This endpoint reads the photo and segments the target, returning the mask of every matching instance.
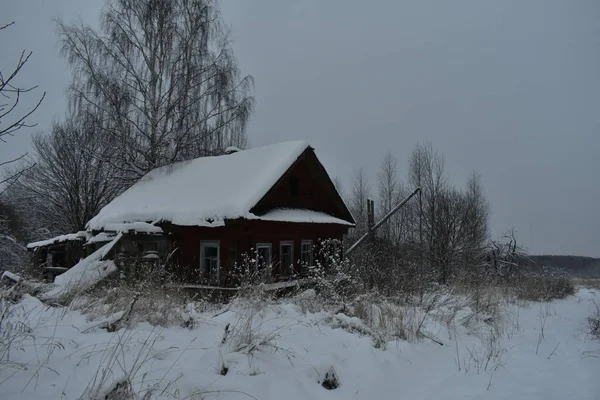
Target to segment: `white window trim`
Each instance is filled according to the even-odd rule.
[[[282,247],[285,246],[290,246],[291,248],[291,255],[290,260],[291,262],[290,267],[290,271],[284,271],[288,273],[286,274],[283,270],[281,271],[282,275],[287,276],[293,275],[294,271],[294,241],[292,240],[288,240],[284,241],[280,241],[279,252],[279,262],[281,270],[283,268],[282,257]]]
[[[270,243],[257,243],[256,246],[256,263],[258,266],[258,253],[260,248],[268,248],[269,250],[269,258],[270,258],[267,263],[267,267],[270,267],[272,264],[273,255],[272,248],[272,244]]]
[[[217,251],[217,264],[215,277],[218,283],[220,279],[220,240],[209,240],[205,241],[200,241],[200,271],[201,277],[204,273],[203,266],[205,251],[205,247],[215,247],[216,245]],[[210,280],[210,273],[209,275],[209,282]]]

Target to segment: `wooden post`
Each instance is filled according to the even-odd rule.
[[[421,187],[418,187],[402,201],[397,205],[376,224],[371,227],[369,227],[369,231],[361,237],[346,251],[346,255],[350,254],[354,249],[368,237],[402,207],[415,195],[421,191]],[[368,202],[368,213],[373,211],[374,205],[371,199],[369,204]],[[371,214],[369,213],[369,218]],[[374,216],[374,212],[372,215]]]
[[[375,224],[374,211],[374,201],[371,199],[367,199],[368,227],[368,231],[371,232],[373,231],[373,228]]]

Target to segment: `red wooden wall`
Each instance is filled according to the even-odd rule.
[[[190,283],[201,283],[200,264],[200,241],[220,241],[220,275],[222,284],[227,284],[227,277],[230,272],[229,268],[235,262],[241,262],[243,253],[251,255],[257,243],[271,243],[272,249],[272,261],[275,266],[279,263],[279,247],[281,241],[293,241],[293,256],[295,264],[300,258],[302,240],[312,240],[314,245],[318,244],[321,239],[341,239],[348,229],[346,226],[330,224],[294,223],[254,220],[233,220],[228,222],[222,227],[189,227],[170,225],[164,227],[165,231],[169,233],[174,251],[173,261],[176,274],[182,281]],[[274,279],[278,278],[279,270],[274,266],[273,271]],[[229,253],[235,250],[236,259],[232,260]],[[299,266],[295,265],[298,273]]]
[[[294,208],[321,211],[341,219],[352,222],[352,217],[347,209],[329,177],[312,150],[307,150],[256,205],[251,211],[257,215],[262,215],[270,210],[277,208]],[[297,187],[297,192],[292,191],[293,181]]]

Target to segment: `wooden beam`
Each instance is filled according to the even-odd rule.
[[[416,189],[397,205],[376,224],[371,228],[370,228],[368,232],[361,237],[346,251],[346,255],[350,254],[353,251],[368,237],[374,233],[376,229],[377,229],[391,217],[395,213],[403,206],[415,195],[421,191],[421,187],[417,187]]]

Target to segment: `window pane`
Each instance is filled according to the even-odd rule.
[[[284,275],[290,275],[292,272],[293,257],[292,256],[293,249],[292,244],[287,243],[280,246],[281,255],[281,261],[280,259],[281,267],[281,273]]]
[[[218,251],[217,247],[215,246],[206,246],[205,249],[205,257],[217,257]]]
[[[202,255],[201,264],[201,277],[203,281],[213,284],[217,284],[219,275],[219,250],[218,243],[205,243],[207,242],[201,244],[201,257]]]
[[[301,274],[305,276],[308,272],[308,267],[313,266],[313,248],[312,241],[303,241],[301,244],[301,258],[300,256],[301,264]]]
[[[271,262],[271,251],[270,247],[265,246],[261,246],[257,248],[257,263],[259,268],[261,268],[270,264]]]

